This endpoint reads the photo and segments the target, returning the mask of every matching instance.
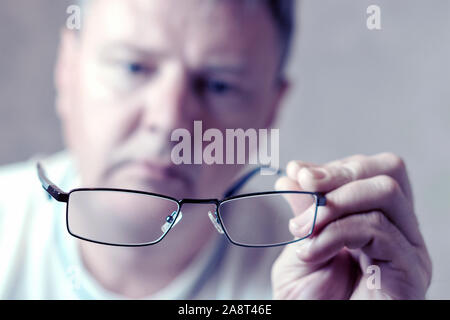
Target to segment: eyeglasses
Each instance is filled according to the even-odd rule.
[[[66,224],[69,234],[80,239],[104,245],[135,247],[151,245],[159,243],[175,225],[183,219],[182,207],[186,204],[208,204],[213,208],[208,213],[209,218],[218,232],[225,235],[232,244],[247,247],[269,247],[285,245],[299,241],[310,236],[314,229],[318,206],[326,206],[326,198],[322,193],[302,191],[272,191],[234,195],[262,168],[257,168],[247,173],[228,189],[222,200],[216,199],[177,199],[164,195],[136,190],[103,188],[78,188],[66,193],[49,180],[42,166],[39,162],[37,166],[38,176],[49,197],[66,204]],[[293,214],[302,215],[301,236],[294,238],[289,229],[289,220],[293,218]]]

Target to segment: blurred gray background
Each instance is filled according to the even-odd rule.
[[[298,8],[299,26],[289,70],[293,85],[279,120],[282,165],[291,159],[324,162],[358,153],[372,154],[384,151],[392,151],[402,156],[406,161],[415,194],[417,214],[434,263],[433,281],[428,297],[434,299],[450,299],[450,89],[450,1],[446,0],[371,0],[304,0]],[[66,8],[76,0],[0,0],[0,165],[23,160],[37,153],[58,151],[63,147],[58,120],[54,110],[53,66],[55,61],[59,32],[67,17]],[[374,3],[381,7],[382,31],[369,31],[366,27],[366,7]]]

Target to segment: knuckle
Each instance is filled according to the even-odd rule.
[[[376,181],[379,189],[386,193],[390,195],[397,194],[400,188],[400,187],[397,181],[393,178],[387,175],[381,175],[377,177]]]
[[[353,160],[351,160],[343,165],[344,169],[344,174],[349,178],[352,180],[355,180],[359,178],[364,176],[364,169],[363,165],[361,161]]]
[[[345,233],[347,229],[346,224],[346,220],[344,219],[338,219],[332,222],[332,226],[334,233],[338,234]]]
[[[381,154],[383,158],[387,161],[392,164],[392,165],[395,170],[401,170],[406,168],[405,162],[404,161],[401,157],[394,153],[390,152],[386,152]]]
[[[352,156],[351,156],[349,160],[354,161],[364,161],[367,157],[366,155],[362,154],[356,154]]]
[[[367,215],[369,222],[370,225],[376,230],[382,231],[386,231],[386,230],[390,225],[388,222],[388,220],[382,212],[378,211],[372,211]]]

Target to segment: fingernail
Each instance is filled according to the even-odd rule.
[[[300,168],[299,164],[295,161],[290,161],[292,162],[289,162],[286,169],[286,174],[287,172],[288,177],[290,177],[294,179],[296,178],[298,173],[300,169]]]
[[[324,169],[320,168],[304,168],[305,172],[311,176],[315,179],[317,180],[321,180],[325,178],[326,177],[326,173]]]
[[[282,190],[282,184],[283,186],[282,179],[283,178],[279,178],[275,183],[275,187],[274,185],[275,190],[280,191],[278,190]]]
[[[300,225],[295,222],[295,219],[291,219],[290,222],[290,226],[291,232],[295,235],[297,235],[301,230],[301,225]]]
[[[297,257],[301,260],[307,260],[308,256],[309,258],[309,253],[312,242],[312,240],[308,238],[307,239],[301,240],[297,249],[296,252]]]
[[[292,233],[296,236],[303,237],[309,234],[312,228],[312,222],[313,218],[308,216],[308,212],[305,212],[299,216],[295,218],[290,220],[290,228]]]

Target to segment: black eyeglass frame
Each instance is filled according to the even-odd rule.
[[[177,220],[182,207],[184,203],[199,204],[216,204],[215,218],[217,223],[219,224],[227,238],[232,244],[243,247],[260,248],[282,246],[297,242],[309,237],[313,233],[317,215],[318,207],[326,205],[326,195],[320,192],[298,191],[291,190],[281,191],[271,191],[250,193],[235,195],[244,185],[249,180],[262,169],[270,169],[272,168],[258,167],[250,171],[242,177],[226,191],[222,200],[216,199],[192,199],[188,198],[178,199],[165,195],[149,192],[137,190],[114,188],[79,188],[73,189],[66,193],[57,186],[48,178],[42,165],[38,161],[37,166],[38,176],[43,188],[47,192],[50,199],[53,198],[59,202],[66,203],[66,225],[68,233],[76,238],[94,243],[105,245],[125,247],[139,247],[153,245],[159,243],[167,234],[172,228]],[[80,191],[97,191],[122,192],[146,195],[166,199],[176,203],[177,205],[177,211],[175,216],[169,215],[167,218],[170,225],[160,238],[154,241],[150,242],[135,244],[122,244],[102,242],[82,237],[71,232],[69,225],[69,219],[68,212],[70,197],[71,194]],[[267,245],[252,245],[244,244],[234,241],[229,235],[225,226],[222,222],[220,211],[221,204],[232,200],[251,197],[269,195],[275,195],[278,194],[306,194],[315,197],[315,209],[312,227],[309,233],[304,237],[286,242]],[[275,174],[281,174],[282,170],[278,169]]]

